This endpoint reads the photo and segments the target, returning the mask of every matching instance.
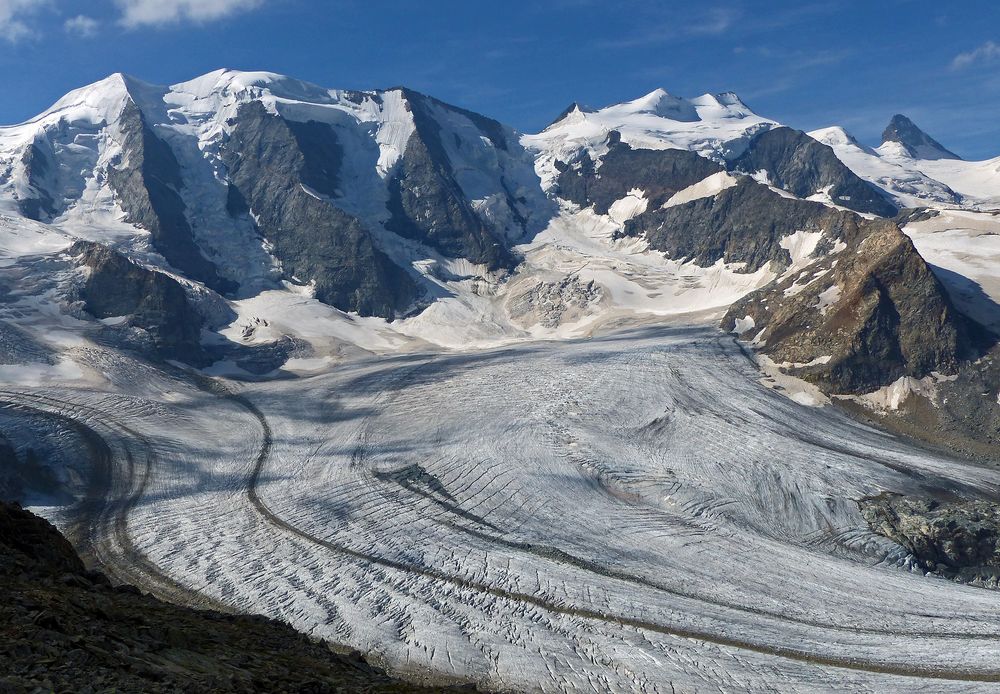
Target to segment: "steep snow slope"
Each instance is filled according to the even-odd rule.
[[[960,210],[944,210],[907,223],[903,228],[921,254],[931,265],[958,305],[972,317],[1000,334],[1000,215]]]
[[[935,160],[918,160],[914,165],[923,173],[946,184],[963,195],[971,205],[985,209],[1000,209],[1000,157],[991,159],[978,162],[969,162],[945,159]],[[886,153],[887,157],[893,156]]]

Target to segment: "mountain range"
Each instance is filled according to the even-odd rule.
[[[265,690],[466,685],[488,691],[845,690],[991,691],[1000,680],[995,602],[1000,563],[996,454],[1000,427],[1000,159],[967,162],[948,149],[949,132],[926,133],[904,115],[892,115],[879,146],[864,145],[840,126],[805,132],[760,115],[733,92],[681,98],[662,90],[600,109],[573,103],[540,132],[529,134],[407,88],[361,91],[332,90],[273,73],[220,70],[181,84],[158,87],[119,73],[68,94],[38,117],[0,130],[0,501],[17,501],[56,526],[0,502],[0,568],[9,568],[11,631],[6,682],[18,690],[85,681],[97,688]]]
[[[475,347],[526,339],[581,336],[635,316],[700,316],[737,335],[764,365],[814,385],[820,392],[799,397],[819,402],[831,396],[869,405],[901,390],[922,427],[984,443],[999,431],[997,413],[971,421],[985,386],[996,400],[995,333],[1000,327],[1000,269],[986,261],[1000,226],[1000,160],[965,162],[901,115],[893,116],[877,149],[864,146],[839,126],[807,133],[758,115],[732,92],[684,99],[660,89],[628,102],[594,110],[574,103],[541,133],[524,135],[494,120],[405,88],[361,92],[327,89],[276,74],[221,70],[165,88],[118,74],[68,94],[43,113],[19,125],[0,128],[1,361],[43,379],[71,379],[84,368],[78,354],[93,342],[195,366],[210,374],[265,377],[316,370],[349,350],[390,351],[404,346]]]

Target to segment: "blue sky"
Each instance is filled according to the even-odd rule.
[[[365,89],[403,84],[502,120],[526,132],[541,129],[573,100],[596,106],[634,98],[659,86],[681,96],[730,90],[738,92],[757,112],[805,130],[840,123],[865,142],[875,143],[892,113],[904,112],[949,148],[970,159],[1000,155],[1000,3],[984,1],[932,2],[926,0],[725,2],[652,2],[648,0],[554,0],[534,2],[347,0],[0,0],[0,122],[17,122],[34,115],[68,90],[120,70],[157,84],[182,81],[219,67],[273,70],[332,87]]]

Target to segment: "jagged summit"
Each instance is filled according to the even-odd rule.
[[[882,134],[882,146],[895,143],[911,157],[918,159],[934,160],[945,159],[958,160],[962,158],[948,150],[942,145],[924,132],[907,117],[901,114],[895,114]]]

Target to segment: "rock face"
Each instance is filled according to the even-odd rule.
[[[891,142],[898,143],[910,157],[924,159],[960,159],[960,157],[949,150],[925,133],[904,115],[895,114],[881,136],[883,144]]]
[[[781,127],[763,132],[752,139],[746,151],[729,164],[732,170],[748,174],[766,171],[770,183],[799,197],[808,197],[820,192],[826,192],[834,204],[859,212],[892,218],[898,209],[881,193],[854,173],[840,160],[829,146],[820,143],[805,133],[791,128]]]
[[[631,189],[643,190],[650,209],[658,208],[674,194],[724,169],[718,163],[690,151],[677,149],[656,150],[634,149],[621,141],[617,130],[609,134],[607,153],[600,158],[598,166],[585,149],[576,160],[569,163],[557,162],[556,167],[560,171],[557,181],[559,196],[585,207],[593,206],[598,214],[606,214],[613,203],[627,195]]]
[[[838,244],[806,265],[733,304],[723,321],[724,330],[737,330],[743,339],[752,340],[756,348],[777,362],[788,363],[790,372],[835,393],[869,393],[904,376],[920,378],[933,372],[954,373],[963,361],[980,355],[991,340],[986,332],[961,315],[953,306],[944,288],[898,227],[888,220],[865,220],[849,213],[829,211],[818,221],[827,234],[824,239]]]
[[[663,209],[653,209],[627,222],[623,231],[626,236],[644,236],[652,248],[663,252],[676,259],[686,259],[702,266],[709,266],[721,260],[727,263],[744,263],[744,271],[754,272],[774,261],[783,268],[791,264],[791,255],[781,244],[783,239],[799,231],[817,231],[830,227],[835,238],[844,217],[834,210],[817,203],[786,198],[744,176],[737,185],[714,196]]]
[[[89,270],[79,291],[87,312],[99,319],[122,318],[114,329],[135,331],[140,342],[148,344],[154,354],[162,358],[175,358],[194,363],[201,361],[202,351],[200,340],[203,319],[189,301],[184,289],[177,281],[162,273],[141,267],[113,249],[96,243],[80,241],[71,246],[70,254],[78,257],[78,262]]]
[[[442,126],[435,116],[435,109],[447,108],[467,117],[496,149],[506,152],[508,145],[503,127],[491,119],[443,104],[411,90],[403,89],[403,94],[410,109],[414,125],[396,174],[390,179],[388,207],[391,216],[385,227],[404,237],[424,242],[449,257],[460,257],[486,266],[491,270],[512,267],[515,262],[504,237],[495,233],[476,212],[458,182],[443,140]],[[508,209],[517,215],[517,202],[513,198],[514,194],[500,178]],[[519,224],[523,227],[524,219],[518,219]],[[461,141],[456,138],[456,142],[461,148]]]
[[[417,290],[407,273],[376,248],[371,236],[360,220],[329,202],[337,191],[342,151],[332,127],[320,122],[295,123],[269,113],[258,101],[241,106],[232,132],[222,152],[229,174],[231,215],[250,215],[272,248],[273,255],[281,261],[284,277],[298,283],[313,283],[317,299],[343,310],[391,318],[414,302]]]
[[[909,550],[927,571],[964,581],[987,582],[995,588],[1000,572],[1000,505],[990,501],[939,501],[934,499],[910,497],[888,493],[859,500],[860,511],[874,532],[885,536]]]
[[[19,210],[25,217],[35,220],[42,220],[50,217],[56,213],[56,206],[47,184],[54,166],[51,151],[46,152],[47,142],[42,138],[36,137],[29,147],[25,149],[20,161],[28,185],[26,190],[22,191],[17,200]]]
[[[874,412],[867,408],[857,411],[864,417],[876,417],[880,425],[908,436],[922,440],[977,461],[992,464],[996,461],[997,447],[1000,443],[1000,395],[1000,346],[994,346],[980,358],[961,364],[955,374],[945,380],[938,380],[928,392],[912,394],[903,401],[898,410],[890,412]]]
[[[130,586],[112,587],[103,575],[87,570],[71,546],[53,526],[16,505],[0,502],[0,691],[255,692],[380,692],[457,691],[453,688],[426,688],[395,680],[358,657],[334,654],[325,643],[312,641],[283,624],[259,617],[226,615],[192,610],[166,604]]]
[[[184,184],[177,159],[168,144],[154,134],[138,106],[131,99],[125,104],[119,119],[122,153],[120,161],[108,169],[108,182],[117,195],[118,203],[125,212],[127,221],[148,230],[154,246],[170,264],[185,274],[222,293],[236,289],[237,283],[219,276],[217,268],[202,253],[194,238],[191,227],[185,215],[185,205],[178,192]]]

